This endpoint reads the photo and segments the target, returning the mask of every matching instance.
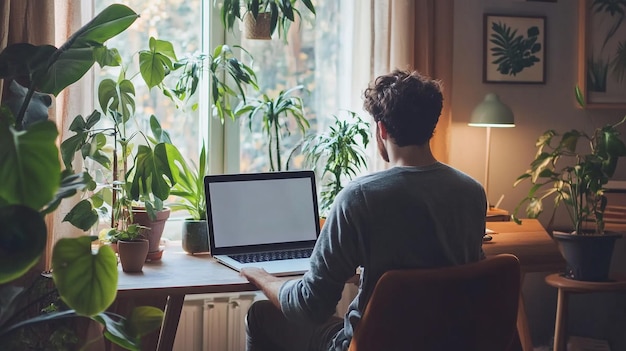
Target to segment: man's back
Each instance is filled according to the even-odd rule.
[[[344,349],[351,338],[354,326],[358,323],[376,283],[383,273],[392,269],[441,267],[476,261],[482,257],[481,248],[485,225],[486,200],[483,188],[472,178],[444,164],[436,163],[425,167],[396,167],[357,179],[348,185],[337,198],[321,234],[312,257],[311,271],[305,275],[300,286],[292,288],[309,297],[305,307],[291,299],[291,303],[283,304],[283,309],[288,314],[290,309],[299,310],[309,308],[314,320],[317,308],[320,320],[327,318],[328,309],[335,306],[346,278],[354,274],[356,267],[362,267],[361,278],[361,289],[347,312],[344,330],[337,335],[336,345]],[[323,296],[313,296],[317,291],[324,291]],[[285,296],[289,295],[289,289],[284,289]]]
[[[248,346],[256,351],[258,345],[266,345],[265,350],[284,349],[347,350],[354,330],[380,276],[390,269],[449,266],[479,260],[482,256],[482,238],[485,232],[486,198],[482,186],[465,174],[437,161],[431,151],[429,142],[433,135],[443,106],[443,96],[440,83],[413,71],[395,70],[388,74],[377,77],[365,90],[363,107],[373,118],[376,125],[375,138],[379,155],[392,168],[353,181],[336,197],[333,206],[317,241],[311,260],[311,269],[300,279],[283,283],[260,269],[251,269],[241,273],[262,290],[271,301],[269,306],[260,302],[253,304],[248,314]],[[357,267],[362,267],[359,293],[350,306],[344,320],[331,317],[341,296],[346,281],[354,275]],[[270,331],[270,325],[274,328],[279,324],[280,332]],[[293,323],[300,320],[306,324]]]

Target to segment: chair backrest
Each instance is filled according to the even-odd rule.
[[[507,254],[500,254],[475,263],[436,269],[417,269],[388,271],[378,281],[372,296],[355,331],[349,350],[354,351],[408,350],[433,351],[506,351],[516,335],[516,325],[520,288],[520,269],[517,257]]]

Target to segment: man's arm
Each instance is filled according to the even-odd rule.
[[[251,267],[241,269],[240,274],[247,279],[264,293],[268,300],[274,304],[277,308],[281,309],[278,297],[281,286],[287,281],[295,279],[294,277],[276,277],[268,273],[263,269]]]

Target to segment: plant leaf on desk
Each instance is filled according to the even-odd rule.
[[[89,316],[93,316],[103,311],[110,306],[116,297],[118,273],[116,256],[111,248],[107,246],[100,247],[96,254],[92,253],[91,245],[92,237],[85,236],[76,238],[64,238],[59,240],[53,250],[52,264],[54,281],[64,302],[79,314]]]

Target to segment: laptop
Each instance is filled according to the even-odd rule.
[[[309,258],[320,231],[314,171],[288,171],[280,172],[214,175],[205,176],[204,181],[205,188],[210,251],[213,257],[221,263],[238,271],[245,267],[259,267],[276,276],[297,275],[305,273],[310,267]]]

